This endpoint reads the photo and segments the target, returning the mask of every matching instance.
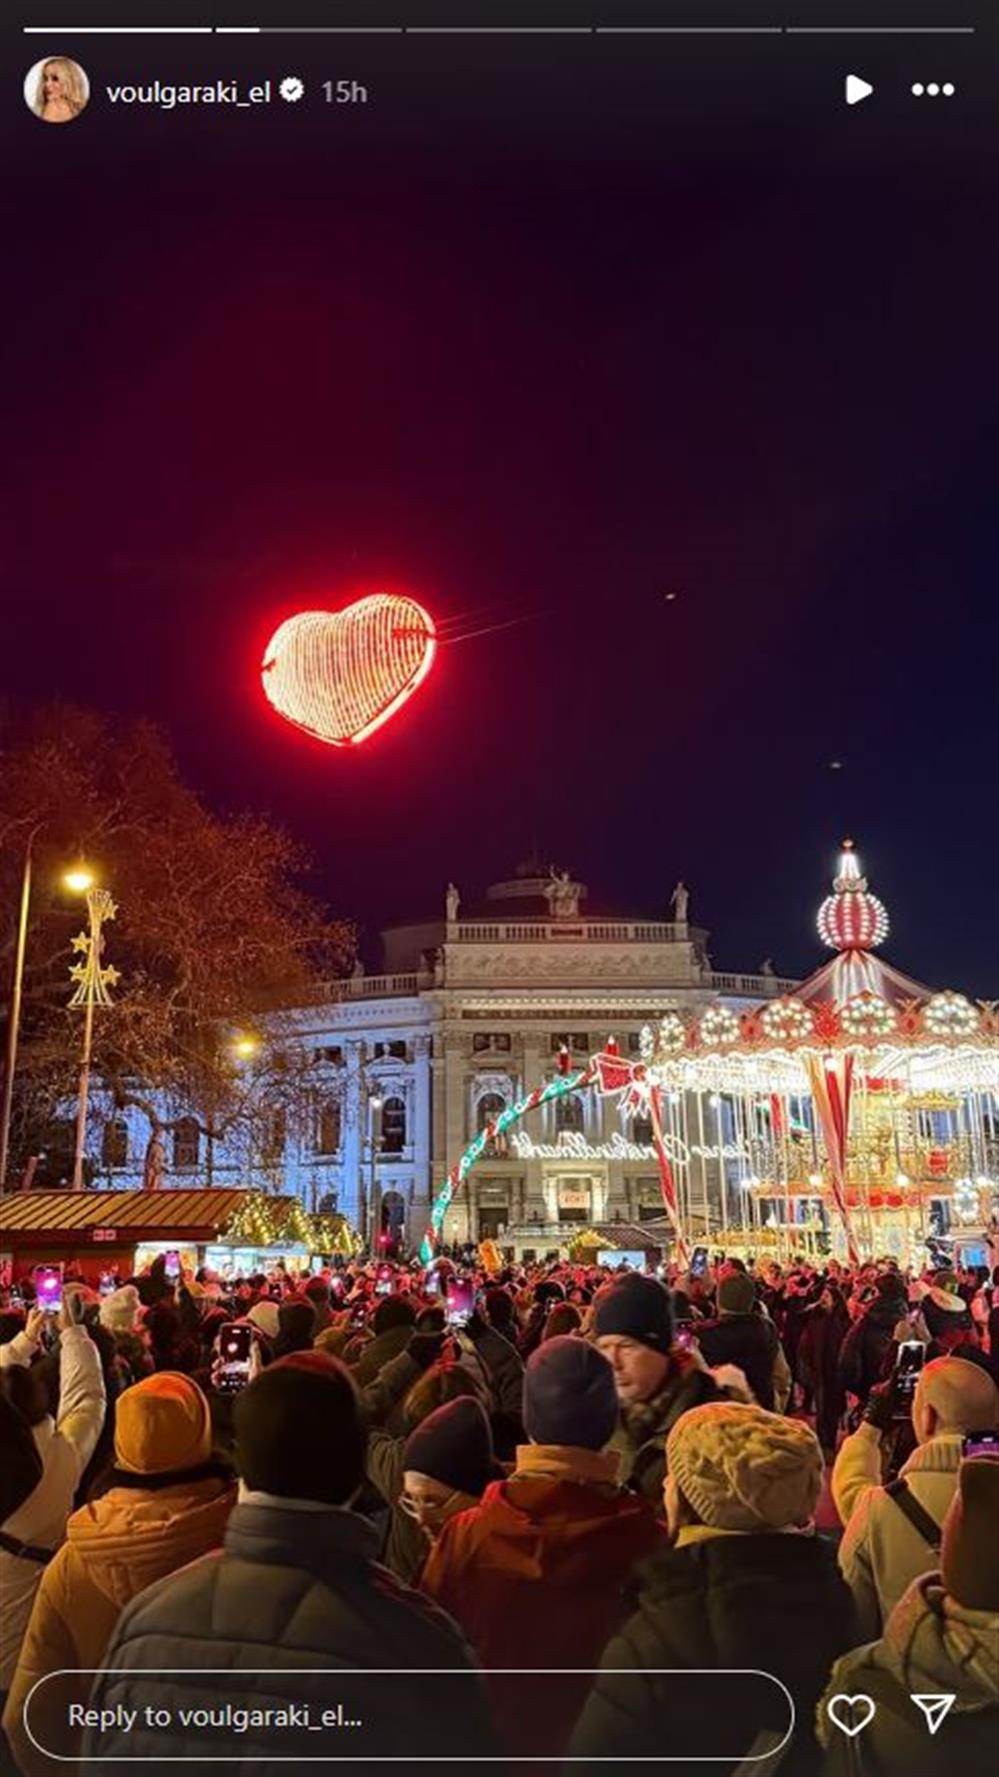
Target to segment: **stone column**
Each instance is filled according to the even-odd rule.
[[[364,1095],[362,1078],[363,1043],[356,1039],[348,1039],[344,1045],[345,1061],[342,1112],[341,1208],[356,1231],[363,1227],[363,1197],[362,1176],[366,1139],[364,1124]]]
[[[437,1183],[434,1176],[431,1128],[431,1042],[429,1036],[419,1035],[413,1040],[414,1059],[412,1076],[413,1124],[412,1146],[414,1187],[412,1200],[413,1208],[407,1219],[412,1225],[407,1227],[407,1237],[412,1244],[422,1238]]]

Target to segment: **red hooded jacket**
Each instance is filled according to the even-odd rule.
[[[448,1521],[428,1557],[419,1585],[459,1623],[487,1672],[517,1668],[578,1669],[580,1677],[546,1680],[543,1695],[536,1683],[502,1675],[489,1680],[498,1729],[511,1755],[549,1757],[562,1755],[606,1645],[633,1607],[626,1589],[635,1565],[663,1544],[665,1533],[645,1501],[616,1487],[616,1454],[531,1445],[518,1448],[515,1471],[507,1480],[489,1485],[478,1506]]]

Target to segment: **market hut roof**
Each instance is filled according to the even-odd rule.
[[[59,1237],[86,1236],[96,1229],[111,1229],[128,1239],[176,1237],[203,1242],[229,1241],[237,1229],[250,1226],[269,1238],[264,1242],[306,1244],[316,1251],[347,1250],[353,1239],[343,1216],[309,1216],[296,1196],[271,1196],[244,1188],[199,1187],[184,1189],[161,1188],[154,1190],[16,1193],[0,1197],[0,1236],[20,1245]]]

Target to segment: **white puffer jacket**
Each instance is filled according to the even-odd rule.
[[[60,1388],[57,1420],[47,1415],[32,1432],[43,1463],[43,1476],[31,1494],[2,1525],[3,1532],[19,1542],[54,1551],[62,1541],[78,1483],[100,1435],[105,1413],[105,1389],[97,1349],[84,1328],[75,1325],[60,1333]],[[0,1690],[8,1691],[43,1569],[42,1563],[0,1550]],[[29,1364],[39,1347],[23,1333],[0,1349],[0,1365]]]

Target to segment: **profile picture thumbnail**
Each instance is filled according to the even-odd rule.
[[[26,103],[35,116],[47,123],[67,123],[75,120],[86,107],[90,96],[89,80],[83,68],[73,59],[62,56],[51,56],[35,63],[25,76],[24,93]]]

